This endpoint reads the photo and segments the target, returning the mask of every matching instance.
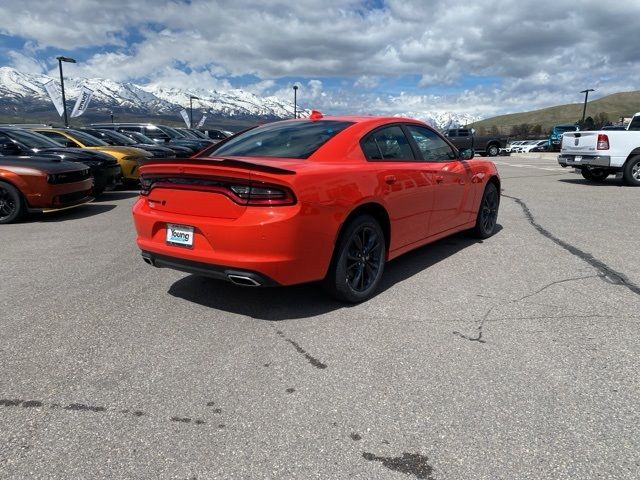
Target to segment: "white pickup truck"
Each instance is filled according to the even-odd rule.
[[[612,174],[621,175],[626,184],[640,187],[640,112],[634,115],[626,130],[609,130],[569,132],[563,134],[562,140],[561,153],[558,158],[558,163],[564,167],[573,167],[580,171],[583,177],[589,181],[600,182]]]

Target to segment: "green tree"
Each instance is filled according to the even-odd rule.
[[[519,125],[513,125],[511,128],[510,136],[513,137],[519,137],[521,136],[521,132],[520,127]]]
[[[594,120],[595,128],[597,129],[601,129],[602,127],[611,123],[608,114],[605,112],[599,112],[594,116]]]
[[[496,136],[494,135],[499,135],[499,133],[500,133],[497,125],[493,124],[490,129],[490,134]]]
[[[519,125],[519,127],[520,133],[522,137],[528,137],[530,133],[531,129],[531,125],[530,125],[527,123],[523,123]]]

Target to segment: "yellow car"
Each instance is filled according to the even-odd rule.
[[[111,155],[116,158],[121,167],[123,179],[130,181],[137,181],[139,177],[139,161],[152,156],[149,152],[138,148],[122,146],[112,146],[86,133],[71,129],[55,128],[43,128],[33,128],[32,130],[50,138],[66,147],[72,147],[95,150]]]

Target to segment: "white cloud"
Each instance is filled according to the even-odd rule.
[[[70,66],[68,72],[89,77],[103,77],[121,81],[141,80],[182,87],[229,88],[234,76],[253,75],[260,79],[247,89],[260,94],[279,93],[278,84],[288,99],[290,87],[283,88],[278,79],[296,77],[301,78],[300,99],[337,110],[410,108],[419,106],[478,111],[485,115],[580,100],[577,93],[585,87],[597,88],[595,96],[622,89],[636,89],[640,51],[635,44],[635,23],[629,20],[640,15],[640,2],[617,2],[552,0],[524,2],[449,0],[387,0],[382,8],[367,11],[365,0],[299,0],[173,1],[160,4],[151,0],[124,1],[74,0],[2,0],[0,17],[11,19],[0,27],[0,32],[28,40],[23,52],[12,52],[11,64],[26,71],[36,71],[43,62],[29,59],[48,46],[72,51],[91,47],[99,50],[76,66]],[[379,95],[379,102],[360,90],[376,90],[380,84],[391,85],[396,78],[409,75],[418,78],[412,94]],[[448,96],[436,98],[420,94],[420,88],[436,89],[445,85],[455,90]],[[350,78],[348,87],[328,88],[327,77]],[[468,87],[467,77],[488,78],[492,81],[477,87]]]

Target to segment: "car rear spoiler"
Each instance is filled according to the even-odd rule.
[[[225,167],[238,168],[258,171],[266,173],[270,173],[286,175],[294,175],[296,171],[273,166],[259,161],[253,161],[241,160],[233,158],[213,157],[208,157],[192,158],[149,158],[138,160],[140,166],[150,165],[175,164],[202,165],[213,165]]]

